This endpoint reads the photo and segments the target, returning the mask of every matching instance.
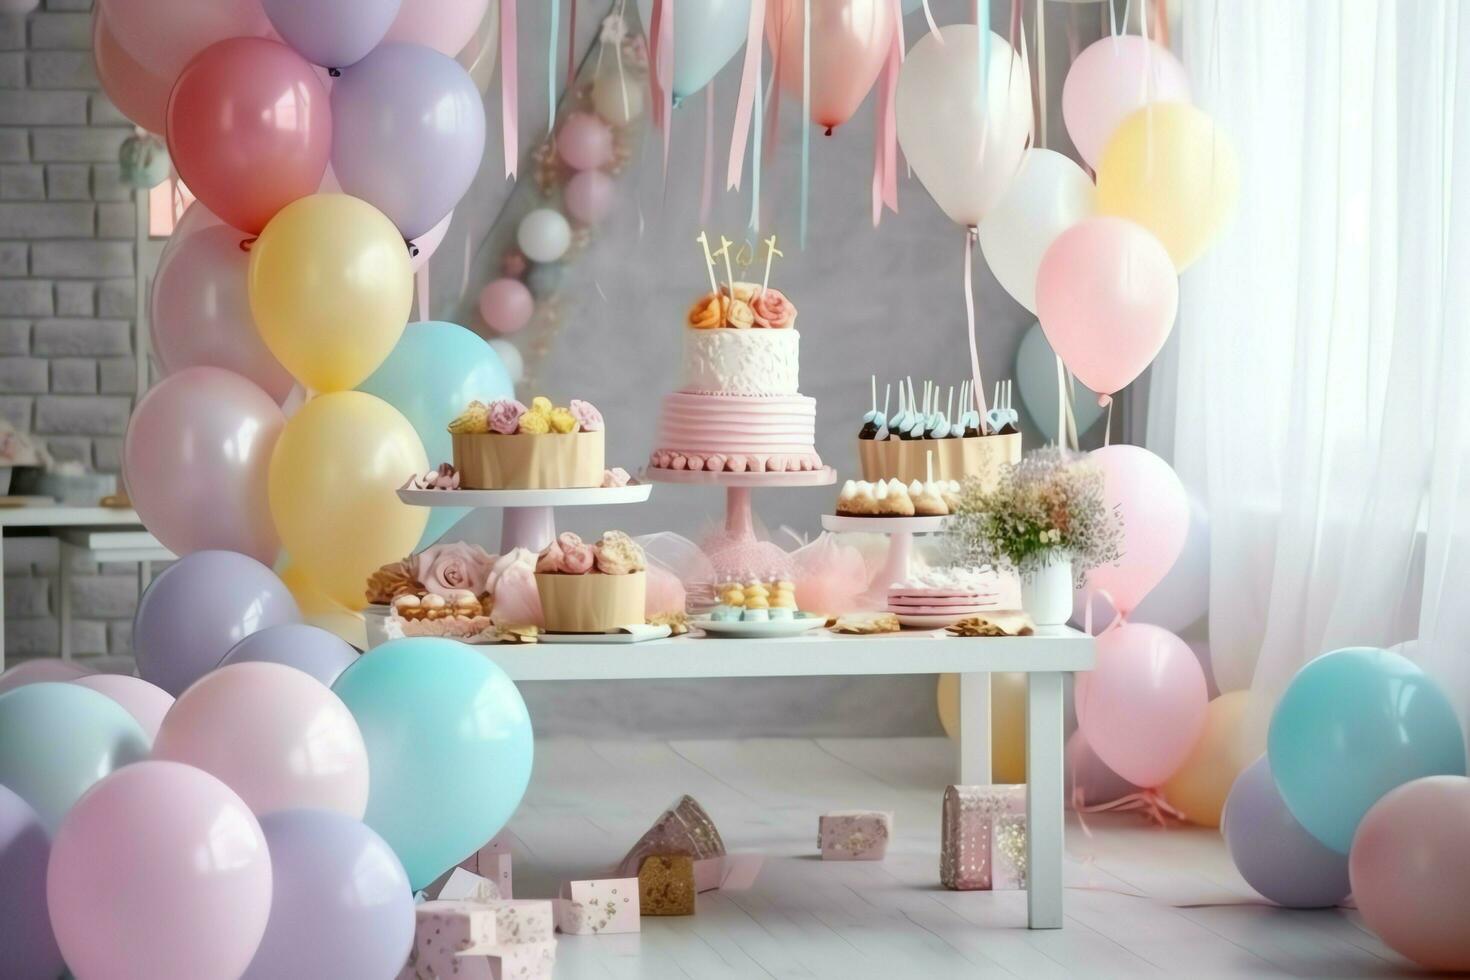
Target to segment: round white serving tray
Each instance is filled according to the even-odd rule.
[[[703,631],[707,636],[719,638],[765,638],[797,636],[825,626],[826,620],[820,616],[787,620],[755,621],[718,621],[706,619],[691,620],[689,625]]]
[[[898,533],[935,533],[944,529],[948,516],[855,516],[824,514],[821,519],[824,530],[839,532]]]
[[[628,504],[648,501],[653,485],[646,483],[636,483],[621,487],[563,488],[559,489],[457,490],[419,490],[403,488],[397,491],[400,499],[409,504],[419,506],[451,506],[477,508],[531,508]]]

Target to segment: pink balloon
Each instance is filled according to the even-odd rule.
[[[78,800],[59,826],[52,846],[47,883],[47,903],[59,947],[74,976],[112,980],[158,980],[167,976],[197,980],[234,980],[245,972],[264,934],[272,901],[272,871],[267,845],[256,818],[235,793],[217,779],[194,768],[167,761],[141,761],[107,775]]]
[[[1069,805],[1087,806],[1112,802],[1130,794],[1138,792],[1138,788],[1115,773],[1102,762],[1079,730],[1074,732],[1067,741],[1065,749],[1065,767],[1064,792]]]
[[[528,288],[519,279],[501,278],[486,285],[479,296],[479,308],[486,325],[499,334],[511,334],[521,329],[529,322],[534,310],[534,299]]]
[[[1144,448],[1117,443],[1091,452],[1088,458],[1104,472],[1104,502],[1121,516],[1122,527],[1121,559],[1117,564],[1098,566],[1087,572],[1082,591],[1107,592],[1106,599],[1122,614],[1127,617],[1170,570],[1181,553],[1189,531],[1190,510],[1187,492],[1169,464]]]
[[[834,0],[810,5],[813,24],[810,47],[810,93],[811,119],[829,133],[852,116],[873,86],[888,57],[894,29],[893,7],[890,0]],[[771,0],[766,19],[766,33],[785,94],[799,101],[803,98],[803,0]]]
[[[66,682],[90,675],[92,671],[71,661],[50,658],[23,661],[0,673],[0,694],[28,684],[50,682]]]
[[[1128,115],[1152,102],[1191,102],[1189,79],[1183,65],[1169,50],[1136,34],[1102,38],[1088,46],[1073,61],[1064,82],[1062,93],[1062,115],[1069,135],[1082,158],[1096,169],[1107,142]]]
[[[310,64],[285,44],[259,38],[241,37],[219,42],[202,51],[179,76],[168,103],[167,147],[182,181],[220,218],[243,231],[257,235],[283,206],[317,191],[325,173],[332,145],[332,124],[328,93]]]
[[[1445,775],[1416,779],[1389,792],[1366,813],[1354,836],[1348,862],[1353,896],[1365,922],[1387,945],[1424,968],[1438,972],[1470,972],[1470,820],[1470,778]]]
[[[1147,624],[1125,623],[1100,635],[1096,641],[1097,661],[1093,670],[1076,675],[1076,708],[1080,730],[1100,760],[1119,776],[1140,787],[1159,787],[1182,766],[1204,728],[1208,702],[1206,680],[1195,656],[1183,640],[1164,629]]]
[[[93,48],[95,68],[102,90],[123,115],[136,124],[153,133],[163,134],[165,130],[166,108],[172,85],[171,80],[155,74],[137,62],[130,53],[118,43],[99,5],[93,11]]]
[[[267,487],[270,456],[286,421],[279,406],[262,389],[228,370],[193,366],[164,379],[141,399],[133,412],[124,440],[123,473],[131,500],[145,526],[170,550],[179,555],[210,549],[235,551],[272,565],[280,548],[269,507]]]
[[[489,0],[403,0],[400,11],[388,32],[385,41],[400,41],[426,45],[452,57],[457,56],[475,34],[486,14]]]
[[[591,225],[598,223],[608,214],[614,202],[615,186],[613,178],[600,170],[590,169],[575,174],[566,184],[564,190],[564,202],[569,215],[582,224]]]
[[[453,211],[450,211],[437,225],[411,242],[410,265],[412,271],[417,272],[426,265],[445,238],[453,217]]]
[[[73,679],[72,683],[92,689],[106,696],[123,708],[137,721],[151,742],[156,736],[162,721],[175,699],[162,689],[140,678],[127,675],[98,673]]]
[[[1156,356],[1173,327],[1178,305],[1178,281],[1175,267],[1163,245],[1143,227],[1117,217],[1094,217],[1083,220],[1060,234],[1043,255],[1036,282],[1037,315],[1049,343],[1085,387],[1109,396],[1134,380]]]
[[[198,231],[163,256],[155,277],[151,297],[150,329],[154,351],[166,376],[195,365],[224,368],[254,383],[279,404],[284,401],[296,382],[268,350],[256,329],[249,307],[248,282],[249,253],[242,248],[243,233],[223,224]]]
[[[214,775],[236,792],[256,815],[294,808],[330,809],[361,819],[366,809],[369,785],[368,756],[361,732],[347,706],[327,687],[302,670],[271,662],[242,662],[221,667],[203,677],[180,695],[159,731],[153,747],[153,757],[189,764]]]
[[[557,150],[563,161],[575,170],[582,171],[594,170],[604,166],[611,161],[613,153],[613,139],[611,130],[601,118],[592,113],[576,112],[566,118],[555,137]]]
[[[170,85],[175,81],[188,62],[210,45],[230,38],[271,36],[272,28],[258,0],[97,0],[117,40],[138,64]]]

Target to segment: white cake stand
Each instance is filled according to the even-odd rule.
[[[627,504],[648,501],[653,487],[647,483],[634,483],[621,487],[571,488],[538,490],[421,490],[404,488],[397,491],[399,498],[410,505],[427,507],[448,506],[475,508],[495,508],[502,510],[501,551],[521,546],[539,552],[556,538],[555,507]]]
[[[783,488],[829,486],[836,482],[836,471],[829,465],[817,470],[782,472],[740,472],[697,470],[679,470],[649,467],[639,475],[647,482],[724,487],[726,491],[725,534],[719,541],[706,542],[705,550],[722,581],[743,580],[746,574],[744,567],[755,556],[773,566],[789,561],[785,551],[771,542],[762,542],[755,538],[751,491],[762,488]]]
[[[868,597],[886,603],[888,584],[907,580],[910,574],[913,538],[915,534],[942,532],[947,521],[947,516],[850,516],[827,514],[822,516],[822,528],[836,532],[862,532],[887,534],[890,540],[888,552],[883,566],[870,582]]]

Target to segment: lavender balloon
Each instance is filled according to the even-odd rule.
[[[0,950],[4,951],[4,975],[15,980],[55,980],[62,972],[64,964],[53,933],[46,898],[46,879],[50,848],[47,832],[35,810],[13,791],[0,784],[0,910]]]
[[[301,622],[300,610],[287,588],[271,570],[252,558],[233,552],[208,550],[187,555],[161,573],[141,598],[134,621],[133,642],[139,675],[175,696],[218,665],[223,658],[244,637],[271,626]]]
[[[393,980],[410,954],[415,928],[414,899],[405,870],[394,852],[374,831],[349,816],[325,810],[299,809],[274,812],[259,818],[274,869],[271,914],[260,945],[243,980],[274,980],[285,977],[308,977],[327,980]]]
[[[1337,905],[1350,893],[1348,857],[1329,849],[1303,828],[1289,812],[1276,787],[1267,759],[1264,755],[1238,775],[1224,806],[1221,829],[1231,856],[1242,876],[1257,892],[1277,904],[1292,908],[1319,908]]]
[[[478,170],[485,143],[484,111],[479,93],[468,73],[453,59],[421,44],[385,43],[340,76],[332,88],[333,147],[332,166],[344,192],[367,201],[389,217],[407,240],[430,231],[463,198]]]
[[[262,6],[273,27],[290,46],[312,63],[329,68],[342,68],[356,63],[369,54],[383,39],[399,12],[402,0],[262,0]]]
[[[358,653],[352,646],[333,633],[315,626],[298,623],[286,623],[261,630],[247,636],[229,650],[220,663],[220,667],[243,662],[270,662],[295,668],[309,674],[329,688],[345,669],[357,660]]]

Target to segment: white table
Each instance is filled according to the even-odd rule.
[[[866,636],[840,636],[824,630],[789,639],[744,640],[686,636],[629,644],[494,644],[479,648],[517,681],[600,680],[758,676],[867,675],[957,673],[961,675],[960,783],[990,783],[989,728],[989,672],[1025,672],[1028,676],[1027,740],[1028,922],[1033,930],[1062,927],[1064,816],[1063,674],[1093,668],[1093,641],[1084,634],[1064,626],[1040,628],[1033,637],[956,638],[939,631]]]
[[[129,508],[63,505],[38,497],[18,506],[0,507],[0,570],[4,559],[4,532],[14,528],[46,529],[60,542],[59,647],[63,658],[70,658],[70,619],[71,591],[67,573],[66,551],[70,550],[89,560],[139,563],[140,595],[151,573],[150,563],[174,558],[144,528],[136,512]],[[5,667],[4,615],[0,615],[0,671]],[[3,575],[0,575],[0,609],[3,609]]]

